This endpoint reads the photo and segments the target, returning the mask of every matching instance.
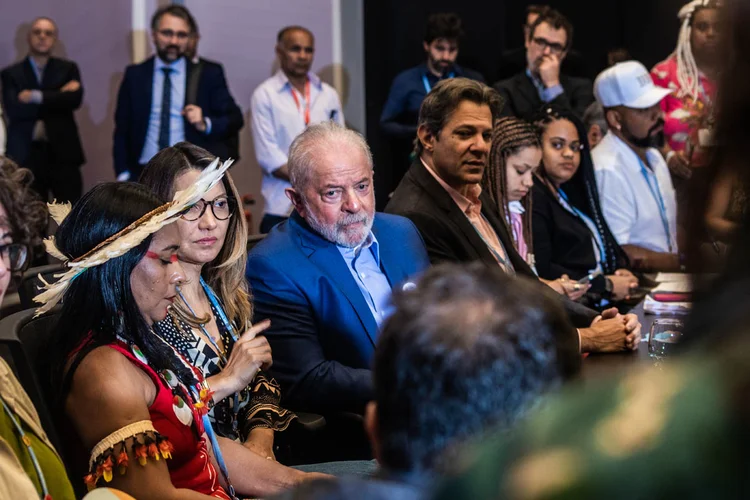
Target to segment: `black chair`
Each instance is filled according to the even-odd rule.
[[[83,452],[80,448],[72,449],[69,429],[64,427],[65,420],[53,405],[54,398],[49,377],[49,368],[46,355],[59,311],[55,309],[34,319],[35,309],[29,309],[18,312],[0,320],[0,354],[8,363],[37,410],[42,427],[65,464],[68,474],[77,496],[83,496],[86,489],[82,481],[82,469],[72,465],[80,461]]]
[[[33,300],[40,292],[43,285],[38,276],[41,275],[47,283],[55,281],[54,275],[67,271],[62,263],[48,265],[31,268],[24,272],[18,287],[18,292],[22,309],[30,309],[38,306]]]

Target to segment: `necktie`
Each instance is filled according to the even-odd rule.
[[[158,143],[159,150],[163,149],[170,146],[170,119],[171,97],[171,92],[172,88],[171,83],[170,74],[173,70],[167,67],[160,68],[164,74],[164,80],[161,107],[160,120],[160,125]]]

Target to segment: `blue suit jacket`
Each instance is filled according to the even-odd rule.
[[[147,135],[153,90],[154,56],[141,63],[127,67],[118,94],[117,107],[115,113],[115,123],[113,153],[115,170],[117,175],[125,171],[137,172],[139,161]],[[206,149],[215,155],[225,159],[228,155],[226,141],[234,136],[244,123],[241,112],[228,90],[223,68],[220,64],[210,62],[203,65],[197,88],[197,94],[193,103],[201,108],[204,116],[211,119],[211,134],[206,134],[198,131],[185,120],[185,140]],[[186,80],[189,81],[193,63],[186,61]]]
[[[256,322],[270,317],[272,324],[265,333],[273,350],[273,365],[270,371],[283,387],[284,406],[292,409],[326,413],[332,411],[349,411],[362,412],[364,405],[374,396],[370,369],[377,338],[377,324],[362,294],[336,246],[313,231],[295,211],[289,220],[278,225],[249,254],[246,275],[252,290]],[[412,276],[425,270],[429,265],[427,253],[421,237],[412,222],[399,216],[376,213],[372,230],[379,243],[381,267],[392,287],[400,286]]]

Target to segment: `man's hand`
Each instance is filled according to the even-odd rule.
[[[32,91],[27,89],[26,90],[22,90],[18,95],[18,100],[22,103],[27,104],[31,102],[32,96]]]
[[[80,81],[72,80],[62,86],[60,90],[63,92],[74,92],[78,91],[81,87]]]
[[[201,132],[205,132],[207,126],[203,116],[202,109],[195,105],[190,104],[186,106],[183,111],[183,114],[189,123],[194,126],[197,130]]]
[[[580,329],[582,352],[615,352],[636,349],[641,339],[641,324],[635,314],[620,315],[615,307],[602,311],[602,315],[594,319],[590,328]]]
[[[668,167],[672,173],[681,178],[690,179],[692,175],[692,171],[689,166],[689,162],[684,152],[674,152],[670,154],[667,163]]]
[[[539,76],[546,88],[550,88],[560,84],[560,72],[561,60],[559,56],[553,54],[549,54],[542,57],[538,70],[539,70]]]

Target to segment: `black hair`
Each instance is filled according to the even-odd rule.
[[[469,265],[443,264],[427,270],[414,289],[395,291],[393,298],[395,312],[387,319],[379,336],[374,363],[374,374],[380,459],[384,467],[397,473],[430,473],[441,467],[444,459],[439,456],[462,441],[495,425],[507,429],[536,404],[542,395],[576,372],[580,364],[577,335],[554,298],[539,285],[522,278],[511,278],[499,269],[474,263]]]
[[[572,23],[560,12],[552,8],[548,8],[539,13],[539,16],[529,29],[529,42],[534,36],[534,34],[538,26],[543,23],[547,23],[556,30],[562,28],[566,33],[566,38],[565,51],[569,50],[572,45],[574,29]]]
[[[565,108],[554,105],[547,105],[540,110],[533,120],[538,125],[540,138],[544,147],[543,135],[548,125],[559,120],[566,120],[571,122],[577,130],[582,145],[580,166],[570,180],[562,184],[560,188],[566,195],[570,204],[588,216],[595,224],[605,246],[605,259],[601,264],[605,275],[612,275],[617,269],[629,267],[630,263],[626,253],[617,242],[607,223],[602,211],[595,176],[593,162],[586,128],[579,118]],[[547,178],[543,160],[536,174],[542,178]]]
[[[444,38],[450,40],[458,40],[463,36],[462,23],[461,18],[455,13],[436,13],[429,16],[427,23],[424,37],[424,41],[428,44],[432,43],[436,39]]]
[[[156,31],[158,29],[158,25],[162,17],[167,14],[184,20],[188,25],[190,30],[190,34],[198,34],[198,29],[197,24],[194,18],[188,9],[181,5],[172,4],[159,8],[152,17],[151,26],[152,31]]]
[[[114,342],[119,334],[126,342],[138,345],[155,370],[170,368],[184,382],[192,385],[197,382],[193,373],[175,360],[173,351],[152,333],[137,305],[130,286],[131,273],[145,255],[152,238],[150,235],[140,244],[123,255],[86,270],[74,278],[65,294],[53,337],[54,346],[51,347],[53,384],[62,400],[66,397],[76,368],[87,354],[97,347]],[[54,238],[59,249],[72,260],[82,256],[109,237],[117,233],[149,212],[162,205],[161,201],[144,186],[132,182],[100,184],[84,195],[75,205],[59,227]]]

